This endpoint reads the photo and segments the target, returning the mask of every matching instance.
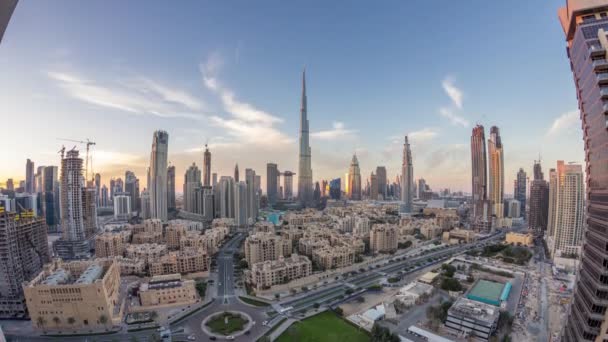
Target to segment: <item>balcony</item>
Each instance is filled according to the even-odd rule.
[[[603,113],[606,115],[608,115],[608,103],[604,103],[606,104],[603,104],[602,109],[603,109]]]
[[[601,46],[592,45],[589,49],[589,53],[591,57],[598,57],[603,56],[606,54],[606,50]]]
[[[601,74],[597,74],[597,78],[598,82],[600,85],[604,84],[608,84],[608,73],[599,73]]]
[[[606,88],[602,87],[601,89],[600,87],[600,94],[602,99],[608,99],[608,88]]]
[[[596,60],[593,60],[592,63],[594,70],[599,71],[608,70],[608,61],[605,59],[600,59]]]

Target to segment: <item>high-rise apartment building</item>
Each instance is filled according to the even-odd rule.
[[[124,193],[115,195],[113,203],[114,205],[114,218],[118,220],[128,220],[131,216],[132,211],[131,198],[129,194]]]
[[[247,168],[245,171],[245,181],[247,185],[247,218],[252,220],[254,222],[256,221],[258,212],[258,202],[257,200],[258,196],[258,192],[256,186],[256,174],[254,170]]]
[[[267,163],[267,177],[266,184],[267,190],[266,192],[269,204],[273,205],[277,203],[278,198],[279,180],[279,172],[277,164],[273,163]]]
[[[140,195],[139,184],[139,180],[132,171],[126,171],[125,174],[125,184],[124,182],[125,187],[124,192],[127,193],[130,198],[131,208],[134,211],[139,211]]]
[[[205,148],[203,166],[203,185],[208,187],[211,186],[211,154],[208,148],[207,144],[206,143]]]
[[[176,208],[175,185],[175,166],[171,165],[167,167],[167,209],[170,210],[175,210]]]
[[[235,166],[234,173],[234,179],[236,183],[237,181],[237,184],[240,180],[239,179],[239,171],[238,162]]]
[[[45,166],[39,166],[36,168],[36,172],[34,176],[34,193],[41,193],[43,192],[42,188],[43,178],[43,173]]]
[[[94,182],[96,189],[98,198],[97,199],[97,203],[98,207],[102,207],[103,206],[101,202],[101,175],[98,173],[97,172],[94,176]]]
[[[151,217],[151,200],[149,192],[145,189],[141,192],[140,209],[140,217],[145,220],[146,219],[150,219]]]
[[[329,186],[329,195],[331,199],[338,200],[341,198],[341,182],[340,178],[338,178],[330,181]]]
[[[313,189],[312,178],[313,178],[311,164],[311,149],[309,143],[309,122],[307,116],[307,100],[306,91],[305,72],[302,73],[302,90],[300,118],[299,158],[298,183],[298,197],[300,202],[304,205],[310,205],[312,202]]]
[[[248,225],[247,208],[248,199],[247,192],[247,186],[246,182],[238,182],[235,186],[235,197],[234,195],[235,203],[235,224],[239,227],[244,227]]]
[[[183,206],[185,211],[195,213],[197,212],[196,207],[196,192],[201,186],[201,172],[198,168],[194,162],[187,170],[184,176],[183,195]]]
[[[519,168],[515,182],[514,191],[514,197],[520,204],[520,213],[522,216],[525,215],[526,205],[526,198],[527,176],[523,168]]]
[[[488,140],[489,174],[489,198],[493,206],[492,213],[498,220],[504,217],[504,169],[503,146],[498,127],[492,126],[490,130],[490,137]]]
[[[401,193],[401,198],[402,204],[399,212],[406,213],[412,213],[413,197],[413,166],[412,155],[407,135],[406,134],[404,141],[403,149],[402,168]]]
[[[34,162],[29,159],[27,159],[26,164],[26,173],[25,188],[25,192],[30,193],[34,193],[35,191],[34,170]]]
[[[293,191],[293,177],[294,173],[290,171],[286,171],[282,173],[283,177],[283,188],[284,192],[283,197],[288,200],[290,200],[294,198]]]
[[[103,185],[101,189],[100,201],[100,205],[101,207],[105,207],[109,206],[109,199],[108,188],[105,186],[107,185]]]
[[[371,200],[378,200],[379,190],[379,186],[378,177],[374,174],[373,170],[370,176],[370,193],[369,195]]]
[[[549,203],[549,184],[542,178],[543,174],[541,168],[540,161],[535,161],[534,169],[535,179],[531,182],[530,189],[528,224],[529,228],[538,236],[542,236],[545,232],[547,228],[547,224]],[[536,178],[537,176],[541,178]]]
[[[219,181],[218,198],[218,216],[221,218],[235,218],[235,202],[234,197],[235,191],[235,187],[234,178],[227,176],[222,176]],[[247,189],[249,192],[249,185]]]
[[[480,231],[488,231],[491,227],[491,214],[492,208],[487,196],[487,168],[486,143],[484,129],[483,125],[478,125],[472,129],[471,142],[472,174],[472,215],[471,219],[474,229]]]
[[[350,200],[361,200],[362,198],[361,177],[358,159],[354,154],[350,164],[349,171],[349,178]]]
[[[150,214],[151,218],[157,218],[166,221],[168,217],[168,170],[167,166],[168,160],[168,133],[164,131],[156,131],[153,135],[152,149],[150,159],[149,176],[148,189],[150,197]]]
[[[22,285],[33,278],[41,271],[44,264],[50,261],[47,237],[47,227],[43,218],[35,218],[31,212],[18,214],[0,207],[0,319],[22,319],[28,316],[27,308]]]
[[[550,185],[555,187],[550,189],[550,199],[554,199],[554,203],[550,203],[550,213],[555,216],[549,220],[553,226],[548,228],[548,233],[551,232],[549,247],[552,256],[578,255],[582,238],[584,223],[584,188],[582,166],[575,164],[566,164],[562,161],[558,161],[554,184]]]
[[[386,200],[388,196],[388,181],[386,167],[384,166],[378,166],[376,169],[376,174],[378,185],[378,193],[380,197],[381,195],[381,199]]]
[[[60,223],[60,191],[58,171],[58,166],[46,166],[43,171],[43,176],[41,193],[42,199],[42,206],[49,232],[56,232]]]
[[[550,239],[554,236],[555,218],[555,213],[557,209],[557,193],[559,188],[558,185],[558,174],[556,168],[551,168],[549,174],[549,186],[548,209],[547,232],[546,237]],[[560,163],[558,160],[558,168]]]

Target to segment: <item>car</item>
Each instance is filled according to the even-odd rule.
[[[268,323],[268,321],[263,321],[262,324],[264,326],[266,326]]]
[[[214,336],[210,336],[209,339],[211,340],[215,340],[218,339]]]
[[[236,338],[232,335],[230,335],[225,338],[228,340],[233,340]]]
[[[191,341],[195,341],[196,339],[197,338],[193,335],[190,335],[186,338]]]

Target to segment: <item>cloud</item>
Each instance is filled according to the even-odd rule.
[[[441,116],[442,116],[446,118],[454,125],[465,127],[467,127],[471,124],[466,119],[454,113],[452,109],[446,107],[442,107],[439,111]]]
[[[547,131],[546,136],[553,136],[557,135],[574,127],[578,124],[579,120],[579,110],[574,110],[562,114],[554,120],[551,126]]]
[[[260,109],[249,103],[239,100],[232,90],[222,85],[217,76],[224,64],[223,60],[219,54],[215,53],[210,55],[205,62],[200,64],[199,68],[203,78],[203,83],[207,89],[219,97],[223,109],[230,117],[225,117],[214,115],[210,117],[212,125],[223,128],[227,131],[227,134],[238,140],[238,142],[249,144],[266,145],[287,144],[292,142],[293,140],[278,129],[275,125],[284,121],[282,119]]]
[[[335,140],[351,138],[355,136],[358,131],[350,129],[346,129],[343,122],[333,122],[331,130],[328,130],[311,133],[311,137],[321,140]]]
[[[442,82],[442,86],[447,95],[448,95],[454,104],[458,109],[462,109],[463,105],[463,92],[458,88],[454,85],[454,81],[452,77],[446,77]]]
[[[57,71],[46,71],[47,76],[52,80],[68,95],[78,100],[98,106],[114,109],[136,115],[152,115],[165,118],[184,118],[196,120],[204,119],[204,115],[200,112],[204,106],[202,102],[183,90],[172,88],[152,80],[140,77],[113,82],[109,84],[101,84],[73,72]]]
[[[438,132],[438,131],[432,128],[424,128],[421,130],[408,133],[408,137],[413,144],[426,142],[431,140],[435,138],[437,136]]]

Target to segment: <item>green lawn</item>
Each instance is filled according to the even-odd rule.
[[[214,333],[225,335],[229,335],[234,332],[242,330],[248,321],[244,318],[239,315],[234,315],[230,313],[224,313],[218,316],[211,320],[206,323],[206,326]],[[225,317],[228,317],[227,325],[225,321]]]
[[[294,341],[303,342],[366,342],[370,341],[370,336],[363,330],[356,327],[345,321],[330,311],[327,311],[306,319],[301,322],[295,323],[282,334],[276,341],[279,342],[290,342]]]
[[[247,297],[239,296],[239,299],[244,302],[248,304],[260,307],[271,306],[268,303],[253,299]]]

